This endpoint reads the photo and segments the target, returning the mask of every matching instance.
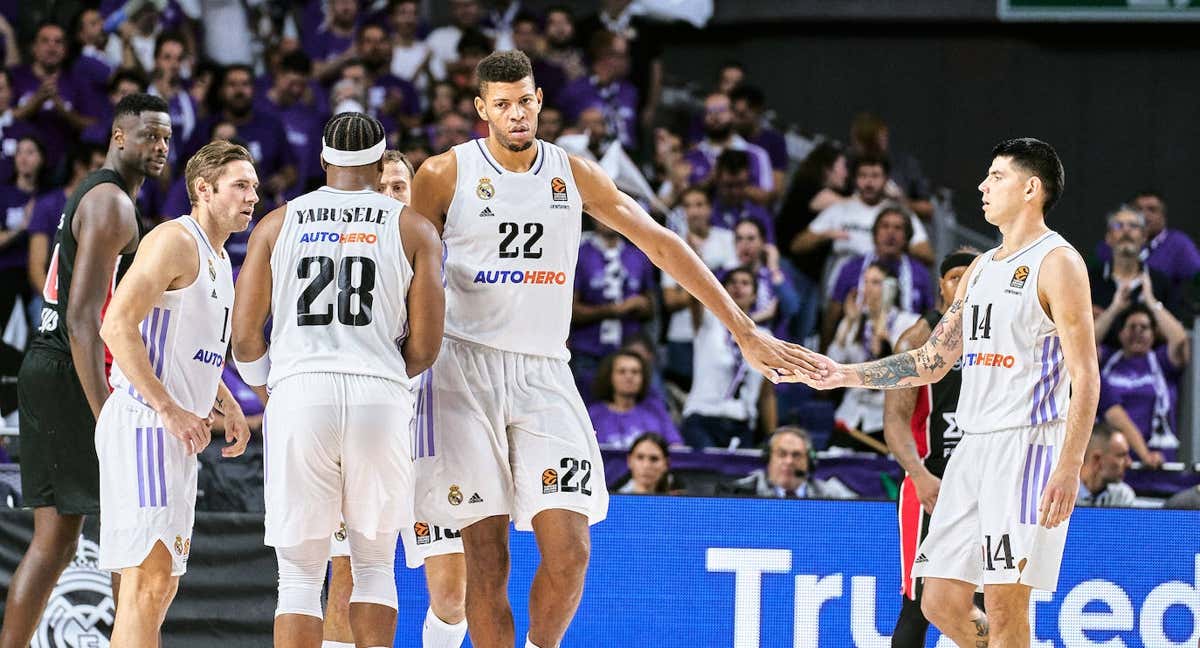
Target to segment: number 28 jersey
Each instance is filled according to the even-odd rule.
[[[962,315],[963,351],[961,362],[962,385],[957,410],[957,421],[964,434],[980,434],[1040,425],[1065,419],[1069,401],[1070,379],[1063,362],[1061,343],[1055,324],[1045,313],[1038,296],[1038,279],[1046,257],[1052,250],[1071,245],[1056,232],[1049,232],[1002,260],[995,260],[996,248],[982,254],[968,282]]]
[[[445,336],[510,352],[568,359],[566,344],[570,326],[574,276],[580,243],[582,203],[566,151],[552,144],[536,139],[537,155],[529,170],[521,174],[503,168],[488,151],[484,140],[478,139],[454,146],[457,163],[457,186],[446,215],[443,238],[445,244],[446,302]]]
[[[341,373],[375,376],[410,385],[400,347],[408,332],[406,297],[414,273],[404,253],[398,226],[403,203],[370,190],[344,191],[326,186],[290,201],[270,259],[273,280],[269,386],[275,386],[282,378],[301,373]]]

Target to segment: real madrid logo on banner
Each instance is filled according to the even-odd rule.
[[[495,194],[495,190],[489,178],[485,177],[481,177],[477,185],[476,190],[477,197],[483,200],[490,200]]]

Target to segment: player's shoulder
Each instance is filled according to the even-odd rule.
[[[425,216],[417,211],[410,205],[404,204],[400,214],[400,230],[402,241],[416,243],[422,246],[441,246],[441,238],[434,224]]]
[[[114,182],[101,182],[88,189],[80,198],[77,205],[76,211],[90,214],[109,215],[117,217],[133,217],[135,204],[129,194]]]
[[[430,157],[421,164],[417,171],[417,176],[432,176],[435,178],[454,178],[457,173],[457,153],[454,147],[444,152]]]
[[[254,226],[250,236],[250,245],[254,246],[266,241],[272,248],[283,227],[288,210],[289,202],[284,202],[266,215]]]

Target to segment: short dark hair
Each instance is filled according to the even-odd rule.
[[[869,154],[864,154],[855,158],[852,171],[852,177],[856,176],[859,170],[865,166],[878,166],[882,168],[885,175],[890,175],[890,162],[887,156],[883,155]]]
[[[511,83],[520,81],[526,77],[533,78],[533,72],[531,62],[526,54],[518,50],[495,51],[483,59],[476,67],[476,74],[478,81],[478,95],[482,97],[487,83]]]
[[[727,148],[719,154],[716,160],[715,169],[718,173],[724,173],[737,174],[743,171],[748,172],[750,168],[749,155],[746,151]]]
[[[678,195],[678,202],[681,203],[685,197],[691,194],[698,194],[704,196],[707,203],[712,204],[712,199],[707,190],[702,185],[689,185],[680,191]]]
[[[755,288],[755,292],[757,295],[757,275],[752,269],[746,266],[737,266],[725,272],[721,279],[722,286],[726,286],[727,287],[732,277],[737,274],[745,274],[751,278],[751,282]]]
[[[279,66],[280,71],[294,73],[309,77],[312,71],[312,62],[309,56],[303,50],[297,49],[286,54],[280,59]]]
[[[111,78],[107,86],[107,91],[110,93],[116,91],[120,84],[125,81],[129,81],[136,84],[139,92],[145,92],[148,84],[146,78],[141,73],[131,69],[120,69]]]
[[[1037,177],[1041,180],[1044,190],[1043,214],[1048,214],[1059,199],[1065,187],[1065,172],[1058,154],[1050,144],[1034,138],[1015,138],[1000,142],[992,150],[992,158],[1001,157],[1011,158],[1014,165],[1033,176]]]
[[[187,43],[181,32],[175,31],[164,31],[156,38],[153,56],[157,59],[164,45],[169,42],[176,42],[183,46],[186,53]]]
[[[372,28],[381,30],[386,38],[388,34],[388,30],[381,24],[370,22],[368,22],[361,25],[357,30],[354,36],[355,42],[360,41],[365,31]]]
[[[888,204],[878,213],[872,226],[872,240],[876,236],[881,225],[883,219],[886,215],[893,214],[902,217],[906,244],[911,242],[914,235],[914,228],[911,215],[899,205],[893,204]]]
[[[730,102],[745,101],[750,108],[754,110],[761,110],[765,108],[766,102],[765,95],[762,90],[755,86],[743,84],[734,88],[729,94]]]
[[[1158,329],[1156,320],[1149,306],[1141,302],[1134,302],[1119,314],[1111,330],[1118,332],[1122,330],[1131,316],[1138,314],[1144,314],[1149,320],[1151,325],[1152,331],[1157,331]]]
[[[514,27],[519,23],[531,23],[540,30],[542,27],[542,23],[538,16],[527,10],[522,9],[517,12],[512,21],[512,26]]]
[[[646,397],[650,380],[649,370],[642,356],[632,351],[621,349],[603,358],[596,374],[593,385],[593,394],[599,402],[611,402],[615,396],[612,384],[612,376],[616,359],[622,357],[633,358],[637,361],[642,373],[642,384],[635,399],[638,403],[642,402]]]
[[[563,4],[555,4],[547,7],[544,13],[547,17],[553,13],[561,13],[574,23],[574,11],[570,6]]]
[[[487,54],[493,51],[495,42],[481,31],[473,28],[464,31],[459,39],[456,48],[456,52],[461,56],[473,52]]]
[[[113,121],[115,122],[125,115],[139,116],[144,112],[156,112],[169,113],[169,107],[166,101],[160,97],[144,93],[138,92],[126,96],[118,102],[114,110]]]
[[[868,265],[868,269],[873,268],[877,269],[888,278],[896,279],[897,277],[896,272],[890,267],[881,261],[877,260],[872,262]]]
[[[1153,188],[1144,188],[1134,193],[1130,201],[1131,203],[1138,198],[1147,197],[1154,197],[1165,204],[1165,200],[1161,192]]]
[[[385,151],[383,158],[384,164],[393,163],[399,164],[407,169],[410,180],[414,176],[415,171],[411,162],[403,152],[394,149],[390,149]]]
[[[67,34],[67,29],[59,22],[52,20],[43,20],[37,24],[33,32],[35,41],[39,35],[40,36],[41,32],[48,27],[53,27],[58,29],[63,32],[65,38]]]
[[[737,228],[745,224],[753,226],[765,244],[767,241],[767,235],[765,226],[758,219],[747,216],[739,219],[734,225],[733,231],[736,232]]]
[[[588,44],[588,48],[587,52],[592,62],[597,61],[610,51],[619,39],[624,39],[624,36],[611,32],[606,29],[600,29],[593,34]]]
[[[384,128],[378,120],[366,114],[358,112],[343,112],[334,116],[326,123],[323,133],[323,142],[332,148],[341,151],[360,151],[368,149],[374,146],[384,139],[386,135]]]

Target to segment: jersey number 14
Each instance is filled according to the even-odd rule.
[[[336,297],[338,321],[343,325],[354,326],[363,326],[372,322],[372,311],[373,297],[371,293],[375,283],[375,263],[370,257],[350,256],[342,259],[336,268],[337,288]],[[325,256],[301,257],[297,269],[297,278],[302,279],[313,279],[300,294],[297,304],[298,312],[297,325],[302,326],[322,326],[331,324],[334,318],[334,306],[328,302],[323,310],[313,311],[314,304],[335,278],[335,261]]]

